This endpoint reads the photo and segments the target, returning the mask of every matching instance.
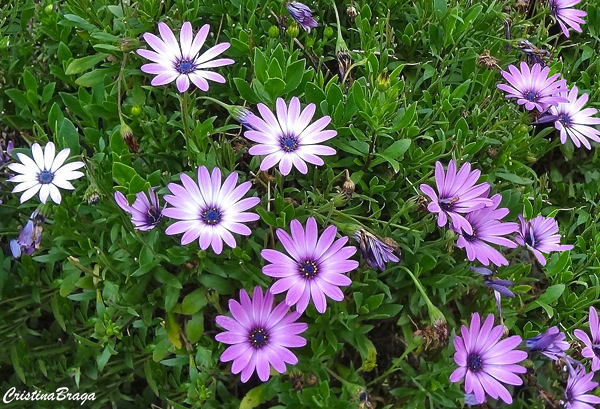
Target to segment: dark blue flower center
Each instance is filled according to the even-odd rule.
[[[280,145],[282,149],[286,152],[293,152],[297,150],[298,148],[298,138],[293,135],[285,135],[280,138]]]
[[[258,348],[262,347],[267,344],[268,340],[268,335],[266,331],[264,329],[260,328],[256,328],[250,332],[249,339],[250,342],[253,347]]]
[[[449,198],[440,200],[439,205],[442,210],[447,212],[452,211],[454,203],[458,202],[459,201],[459,197],[452,197],[454,198]]]
[[[472,372],[477,372],[481,370],[483,366],[483,363],[480,355],[472,353],[468,355],[467,360],[467,365],[468,369]]]
[[[299,268],[301,276],[307,279],[311,279],[315,277],[317,275],[318,269],[318,268],[315,262],[311,260],[307,260],[299,264]]]
[[[468,242],[472,242],[478,239],[477,238],[477,237],[475,229],[472,226],[473,232],[473,234],[467,234],[467,233],[463,231],[462,234],[462,235]]]
[[[221,220],[222,216],[221,212],[216,208],[212,207],[213,208],[208,208],[202,212],[202,219],[205,223],[210,225],[214,225],[218,224]]]
[[[533,229],[530,228],[530,229],[523,239],[525,239],[525,243],[532,247],[535,247],[536,243],[535,237],[533,233]]]
[[[48,184],[52,182],[54,178],[54,173],[50,171],[46,170],[44,170],[38,173],[38,181],[42,184]]]
[[[161,211],[153,207],[148,208],[147,220],[148,224],[152,225],[156,224],[161,220],[162,216],[162,215]]]
[[[189,74],[189,73],[194,71],[195,69],[195,64],[190,60],[186,59],[182,59],[182,60],[177,61],[175,65],[175,68],[179,73],[184,74]]]
[[[524,93],[525,100],[526,99],[529,101],[535,101],[538,97],[538,96],[535,92],[531,91]]]
[[[566,127],[570,127],[572,125],[572,121],[570,117],[566,114],[561,114],[558,116],[558,120]]]
[[[600,344],[594,344],[592,348],[592,349],[594,353],[597,357],[600,357]]]

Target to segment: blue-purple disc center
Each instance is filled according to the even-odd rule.
[[[152,224],[157,224],[161,219],[162,218],[162,214],[160,210],[152,206],[148,210],[147,219],[149,224],[154,225]]]
[[[600,344],[595,344],[592,346],[592,350],[597,357],[600,357]]]
[[[299,269],[301,276],[307,279],[311,279],[315,277],[316,276],[318,272],[318,268],[315,262],[311,260],[307,260],[299,264]]]
[[[535,237],[532,230],[528,230],[530,231],[524,236],[525,243],[532,247],[535,247],[536,242]]]
[[[481,370],[483,367],[483,363],[480,355],[472,353],[468,355],[467,360],[467,366],[469,370],[473,372],[477,372]]]
[[[285,135],[281,137],[280,138],[280,145],[282,149],[286,152],[293,152],[297,150],[299,145],[297,136],[292,135]]]
[[[206,224],[210,225],[214,225],[218,224],[221,220],[222,218],[222,214],[220,210],[214,207],[213,207],[205,209],[202,213],[202,219]]]
[[[258,348],[262,347],[267,344],[268,340],[268,335],[266,331],[262,328],[255,328],[255,329],[251,331],[249,335],[249,339],[250,343],[253,347]]]
[[[179,73],[184,74],[188,74],[194,71],[195,69],[195,64],[190,60],[186,59],[182,59],[182,60],[177,61],[175,65],[175,68]]]
[[[527,100],[532,102],[536,100],[537,100],[538,96],[534,91],[527,91],[524,96]]]
[[[570,127],[572,125],[572,121],[570,117],[566,114],[561,114],[558,116],[558,120],[566,127]]]
[[[54,173],[50,171],[46,170],[45,170],[38,172],[38,180],[40,184],[49,184],[53,181],[54,177]]]

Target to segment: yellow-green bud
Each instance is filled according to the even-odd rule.
[[[273,25],[269,28],[268,33],[269,37],[272,38],[278,38],[280,34],[279,28],[277,26]]]
[[[54,5],[51,3],[50,3],[45,6],[44,11],[47,15],[49,15],[53,14],[54,10]]]
[[[118,41],[118,47],[120,51],[124,52],[128,52],[138,48],[140,44],[139,40],[132,38],[124,37],[126,38],[120,38]]]
[[[382,92],[384,92],[389,88],[390,84],[389,73],[388,75],[387,71],[382,71],[378,76],[376,82],[377,89]]]
[[[299,29],[298,25],[294,22],[289,26],[287,31],[289,36],[292,38],[296,38],[299,34]]]
[[[331,38],[333,36],[334,32],[333,28],[329,26],[326,26],[324,30],[324,38],[327,39]]]
[[[131,114],[132,116],[137,117],[142,114],[142,107],[139,105],[134,105],[131,109]]]

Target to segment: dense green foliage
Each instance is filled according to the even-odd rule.
[[[500,269],[499,276],[514,281],[516,298],[503,301],[504,322],[510,332],[527,338],[555,324],[569,333],[587,320],[587,309],[600,295],[599,153],[560,144],[555,129],[530,126],[532,117],[498,91],[499,71],[478,65],[478,56],[488,49],[502,68],[524,57],[505,36],[504,20],[511,19],[513,39],[525,38],[555,54],[550,68],[591,96],[589,106],[600,108],[600,3],[588,0],[577,6],[588,13],[583,33],[565,39],[554,26],[544,3],[536,4],[529,16],[516,10],[512,1],[379,0],[354,2],[358,14],[353,22],[345,13],[349,3],[337,1],[342,36],[355,63],[344,86],[339,80],[336,56],[337,22],[331,2],[312,1],[320,26],[309,34],[301,31],[295,42],[285,30],[291,19],[281,2],[252,0],[64,0],[52,2],[21,0],[5,5],[0,14],[0,144],[13,139],[19,152],[27,152],[30,143],[52,141],[86,161],[86,177],[74,182],[77,190],[63,195],[63,204],[40,207],[48,219],[39,251],[13,260],[8,245],[38,205],[37,198],[21,205],[2,173],[0,196],[0,389],[53,391],[60,386],[97,395],[86,407],[255,408],[365,408],[358,395],[366,389],[373,408],[457,408],[463,405],[462,387],[447,381],[454,364],[451,337],[474,311],[496,313],[493,294],[470,269],[463,250],[455,248],[455,233],[437,227],[434,216],[426,212],[418,185],[431,180],[435,161],[471,161],[511,211],[507,219],[516,220],[517,215],[556,215],[565,242],[575,245],[573,251],[553,254],[544,269],[522,248],[507,253],[511,266]],[[260,249],[274,247],[273,230],[313,215],[322,228],[333,222],[360,224],[399,243],[404,259],[381,273],[362,265],[354,272],[343,302],[331,302],[322,316],[311,305],[301,320],[309,324],[306,347],[295,350],[300,364],[262,385],[255,377],[245,385],[218,359],[225,346],[215,341],[215,315],[228,312],[227,301],[241,288],[268,287],[272,280],[261,272]],[[181,247],[180,237],[164,235],[168,220],[149,233],[134,230],[129,218],[113,201],[114,188],[132,195],[155,185],[162,197],[181,172],[194,172],[199,165],[240,173],[240,181],[253,181],[251,193],[263,198],[256,211],[262,216],[249,238],[237,237],[238,247],[218,255],[200,250],[196,242]],[[258,101],[273,107],[276,98],[298,96],[304,104],[315,102],[318,115],[330,115],[338,136],[328,143],[339,152],[322,167],[309,166],[309,175],[258,172],[259,158],[247,154],[248,143],[238,123],[222,107],[203,96],[253,109]],[[186,141],[179,94],[174,84],[152,88],[149,76],[139,70],[145,61],[132,50],[145,46],[140,34],[154,31],[161,20],[177,32],[182,21],[212,25],[208,44],[226,41],[233,45],[225,54],[237,63],[220,69],[228,83],[212,83],[209,92],[188,92],[190,135]],[[547,360],[536,357],[526,363],[538,376],[525,376],[524,386],[514,389],[515,408],[547,408],[544,396],[560,400],[566,376]],[[120,134],[126,124],[139,142],[139,153],[132,153]],[[347,169],[356,187],[351,200],[340,193]],[[447,321],[449,336],[430,326],[440,311]],[[88,203],[95,190],[100,196],[99,204]],[[289,17],[277,31],[279,15]],[[26,407],[15,401],[5,407]]]

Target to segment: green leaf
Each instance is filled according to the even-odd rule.
[[[80,73],[86,71],[90,69],[103,60],[109,55],[104,53],[100,53],[98,54],[89,56],[73,60],[68,66],[66,70],[65,69],[65,74],[72,75]]]
[[[206,307],[207,301],[204,289],[198,289],[185,296],[184,300],[182,302],[182,310],[183,314],[192,315],[203,309],[205,305]]]
[[[252,389],[245,395],[240,404],[239,409],[252,409],[266,402],[272,398],[277,395],[277,389],[270,387],[270,383],[266,383]]]
[[[147,359],[144,363],[144,372],[145,378],[149,385],[151,389],[157,397],[159,397],[159,393],[157,385],[155,381],[152,373],[151,362]]]
[[[170,313],[167,313],[166,320],[166,329],[169,341],[178,349],[182,347],[182,344],[180,336],[181,329],[174,314]]]
[[[112,167],[112,171],[113,179],[122,186],[126,186],[130,182],[133,177],[137,175],[136,171],[131,167],[119,162],[114,162]]]
[[[62,148],[70,148],[71,152],[71,155],[78,155],[80,151],[79,135],[76,128],[73,124],[68,118],[64,118],[60,127],[59,134],[59,140],[62,142],[58,145]]]
[[[188,321],[186,325],[186,337],[190,343],[195,343],[202,337],[204,330],[204,316],[202,312],[194,314],[191,320]]]
[[[37,82],[35,78],[31,72],[27,69],[26,68],[23,72],[23,80],[26,90],[31,91],[32,91],[37,94]]]

